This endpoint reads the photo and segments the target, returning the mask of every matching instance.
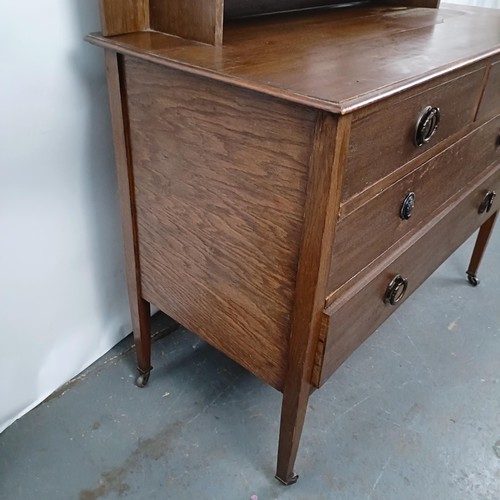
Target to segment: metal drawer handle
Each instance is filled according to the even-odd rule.
[[[414,192],[410,192],[405,198],[402,204],[400,211],[400,216],[402,220],[407,220],[411,218],[412,212],[415,206],[415,194]]]
[[[403,298],[407,290],[408,286],[408,280],[404,278],[398,273],[389,284],[384,297],[384,304],[397,305]]]
[[[418,120],[416,125],[415,140],[415,144],[420,147],[429,142],[431,138],[434,134],[439,126],[440,120],[440,111],[438,107],[427,106],[423,111],[420,116]]]
[[[492,207],[494,200],[496,196],[496,192],[494,191],[488,191],[481,203],[478,210],[479,214],[483,214],[484,212],[489,213]]]
[[[499,148],[500,148],[500,132],[498,136],[497,135],[496,143],[496,147]]]

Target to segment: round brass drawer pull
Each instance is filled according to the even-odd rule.
[[[412,214],[412,212],[415,206],[415,194],[414,192],[410,192],[405,198],[402,204],[400,211],[400,215],[401,219],[406,220],[410,219]]]
[[[478,210],[479,214],[483,214],[484,212],[489,213],[492,207],[494,200],[496,197],[496,192],[494,191],[488,191],[481,203]]]
[[[397,305],[403,298],[407,290],[408,286],[408,280],[404,278],[398,273],[389,284],[384,297],[384,304]]]
[[[420,147],[429,142],[431,138],[434,134],[439,126],[440,120],[440,111],[438,107],[427,106],[421,114],[417,122],[415,136],[415,144]]]

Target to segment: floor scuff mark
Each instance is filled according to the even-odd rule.
[[[459,317],[454,320],[448,325],[448,331],[453,332],[457,328],[460,317]]]
[[[372,487],[372,489],[368,497],[369,500],[377,488],[377,487],[392,457],[392,454],[387,460],[381,470],[374,483]]]

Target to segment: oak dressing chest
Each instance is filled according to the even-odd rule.
[[[126,255],[129,293],[141,386],[147,383],[150,371],[150,303],[155,305],[283,394],[277,477],[287,485],[297,480],[293,469],[310,393],[321,386],[355,349],[474,231],[480,231],[467,274],[472,285],[500,206],[496,192],[500,191],[500,11],[439,5],[433,0],[366,2],[341,7],[325,0],[101,0],[103,34],[90,34],[86,40],[105,48]]]

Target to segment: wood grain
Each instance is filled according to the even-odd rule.
[[[223,8],[224,0],[150,0],[151,24],[152,29],[192,40],[203,42],[214,45],[221,45],[223,36]]]
[[[339,215],[339,219],[346,217],[363,206],[375,197],[395,183],[400,179],[412,172],[417,168],[453,145],[462,138],[474,131],[481,123],[475,122],[453,135],[441,141],[437,145],[432,148],[427,150],[420,155],[394,171],[353,197],[341,204]]]
[[[368,7],[272,16],[228,23],[224,32],[224,46],[213,47],[157,33],[124,35],[111,39],[95,35],[88,38],[92,42],[193,73],[199,74],[325,110],[344,114],[382,100],[483,59],[500,53],[500,10],[448,5],[439,9]]]
[[[125,83],[123,79],[123,67],[122,56],[110,51],[106,51],[105,58],[112,121],[121,218],[125,252],[125,258],[128,293],[138,366],[140,373],[148,373],[151,367],[150,310],[150,305],[143,297],[142,292],[136,217],[132,160],[130,145],[130,134],[127,105],[125,95]]]
[[[352,130],[351,143],[342,196],[344,202],[403,166],[408,162],[473,122],[481,93],[484,72],[484,68],[454,80],[449,81],[437,87],[409,97],[405,93],[406,99],[359,119],[354,118]],[[417,147],[414,142],[416,124],[426,106],[439,107],[441,114],[441,121],[436,132],[431,138],[430,142],[421,147]]]
[[[464,188],[493,162],[500,162],[500,150],[496,144],[500,123],[500,117],[497,117],[470,134],[408,175],[373,198],[363,206],[338,223],[329,276],[328,288],[329,294],[342,286],[399,240],[429,220],[437,210],[448,203],[450,199]],[[401,220],[400,211],[403,200],[410,191],[416,194],[415,207],[409,220]]]
[[[333,115],[322,114],[317,122],[314,146],[310,162],[304,230],[302,239],[297,279],[292,328],[288,358],[288,367],[283,398],[277,468],[277,478],[286,484],[294,481],[295,475],[293,470],[307,409],[307,403],[311,389],[311,379],[320,327],[331,247],[334,237],[336,216],[340,202],[340,190],[350,128],[350,117],[342,117],[337,124],[337,119]]]
[[[487,190],[500,190],[500,165],[491,176],[473,187],[472,191],[456,206],[444,211],[441,218],[437,217],[419,233],[414,235],[409,242],[410,246],[401,254],[396,253],[394,259],[387,265],[374,271],[372,280],[362,285],[353,297],[333,304],[325,313],[324,324],[327,328],[322,334],[318,349],[324,355],[322,366],[316,366],[314,372],[314,382],[319,388],[360,344],[367,339],[376,328],[396,310],[399,305],[395,307],[384,304],[383,299],[388,284],[396,274],[402,274],[409,282],[408,291],[401,303],[427,279],[433,271],[479,227],[489,218],[491,214],[478,215],[478,208]],[[496,199],[492,210],[497,212],[500,207],[500,200]]]
[[[102,32],[104,36],[110,36],[142,31],[149,29],[149,0],[100,0],[100,9]]]
[[[484,120],[495,116],[500,113],[500,60],[490,67],[487,84],[481,101],[477,120]]]
[[[282,390],[285,376],[298,259],[303,223],[307,172],[316,115],[314,111],[126,57],[126,69],[139,232],[142,280],[144,296],[176,320],[192,330],[272,386]]]

